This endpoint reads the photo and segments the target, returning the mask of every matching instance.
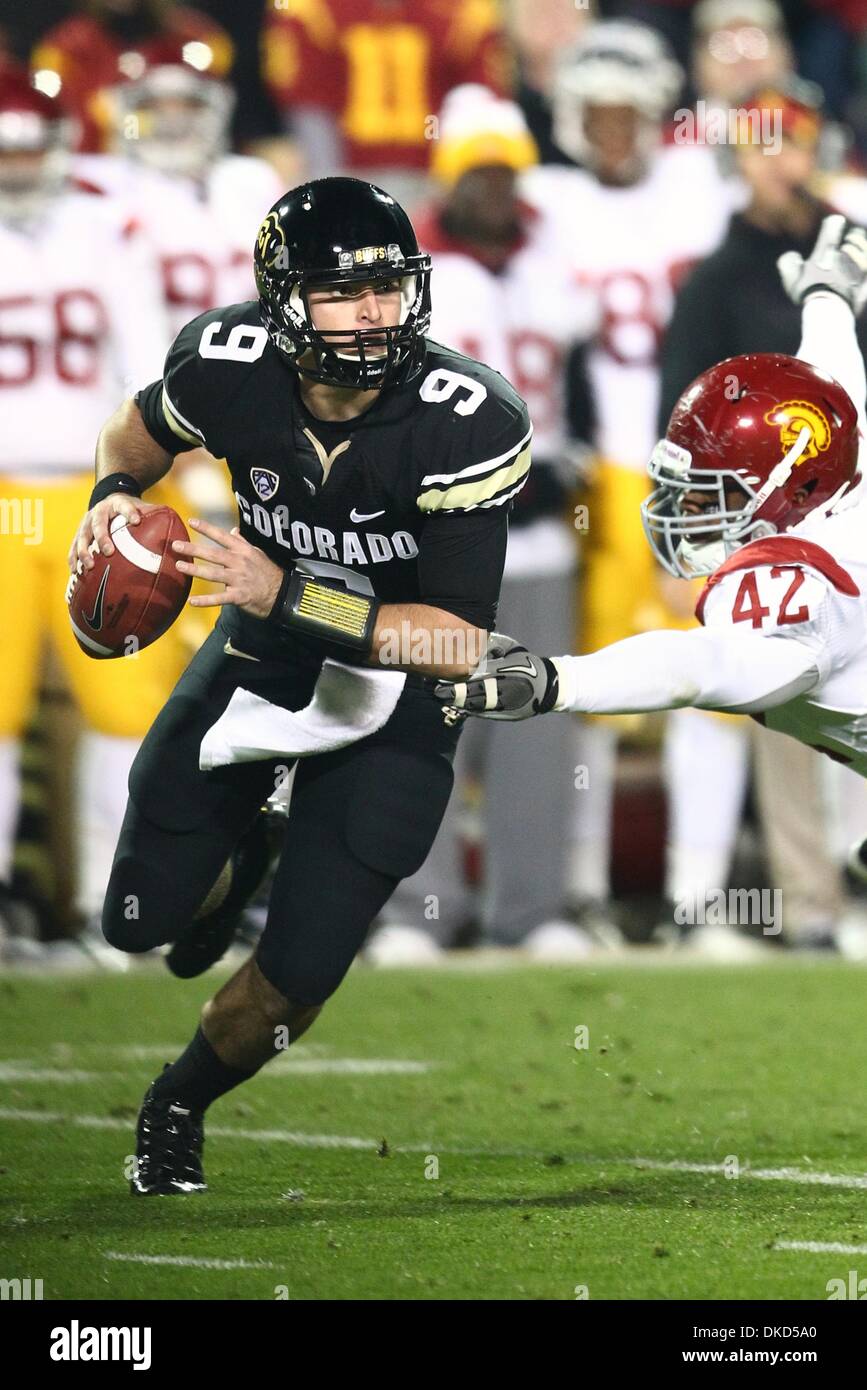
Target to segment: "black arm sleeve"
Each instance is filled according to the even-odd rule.
[[[162,407],[163,381],[159,380],[136,392],[134,399],[146,429],[153,439],[164,449],[173,456],[188,451],[195,446],[184,442],[167,424]]]
[[[495,624],[500,587],[505,561],[508,530],[508,517],[504,507],[462,513],[433,513],[427,520],[421,537],[418,564],[420,602],[442,609],[481,629],[490,630]]]
[[[660,435],[665,434],[672,410],[682,392],[697,375],[731,355],[725,299],[727,286],[713,258],[695,269],[686,280],[677,296],[673,314],[663,339],[661,359],[661,384],[658,427]]]

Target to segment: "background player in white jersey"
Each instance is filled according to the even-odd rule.
[[[535,455],[532,476],[513,505],[498,621],[517,631],[550,634],[545,646],[572,641],[576,530],[564,519],[568,489],[575,483],[574,444],[567,422],[567,384],[581,379],[577,350],[596,328],[595,297],[577,286],[559,249],[550,211],[518,198],[517,173],[535,163],[536,150],[519,107],[472,83],[453,90],[442,111],[431,169],[443,192],[439,201],[415,220],[422,247],[432,253],[437,285],[431,331],[433,338],[495,368],[522,393],[534,422]],[[516,796],[542,797],[564,768],[574,765],[574,734],[565,721],[549,721],[526,732],[557,737],[502,737],[504,731],[479,726],[466,732],[458,758],[459,785],[424,867],[400,885],[386,908],[387,927],[373,940],[367,954],[378,963],[430,958],[436,945],[450,946],[474,911],[465,871],[466,815],[460,792],[481,791],[484,861],[481,919],[485,940],[504,946],[522,945],[536,955],[586,956],[590,938],[563,918],[568,840],[566,811],[573,789],[571,779],[559,778],[558,835],[540,823],[534,833],[512,814]],[[439,915],[431,918],[430,903],[435,895]]]
[[[9,898],[11,855],[19,802],[19,743],[35,700],[43,642],[50,636],[88,730],[80,741],[77,778],[78,910],[88,915],[99,911],[125,802],[127,773],[138,743],[187,659],[178,639],[105,666],[96,682],[93,666],[74,641],[64,601],[69,535],[88,500],[93,444],[106,413],[159,368],[168,336],[156,264],[136,227],[110,197],[79,189],[68,180],[72,127],[54,100],[32,89],[26,74],[7,70],[0,81],[0,398],[4,421],[0,437],[0,498],[4,512],[0,553],[0,917]]]
[[[625,640],[586,657],[538,658],[510,639],[492,644],[499,654],[466,684],[440,686],[440,697],[474,713],[513,720],[552,709],[613,712],[688,707],[747,712],[867,776],[867,562],[864,546],[865,372],[853,325],[867,298],[867,233],[856,228],[844,236],[845,218],[836,214],[826,218],[813,252],[806,261],[795,251],[780,257],[780,271],[789,296],[804,306],[798,358],[762,353],[732,358],[702,374],[681,397],[648,466],[657,487],[642,509],[648,540],[661,562],[673,575],[709,575],[697,609],[703,627],[684,632],[652,632]],[[853,867],[867,878],[864,840],[853,848]]]
[[[731,193],[707,147],[662,144],[663,121],[675,105],[683,76],[660,36],[642,25],[604,20],[589,26],[576,47],[563,57],[554,89],[554,136],[561,148],[584,168],[550,166],[529,171],[523,183],[528,197],[555,210],[577,275],[598,297],[603,323],[588,362],[598,421],[595,443],[600,460],[588,498],[589,528],[581,593],[580,650],[590,650],[664,621],[653,561],[640,532],[639,505],[647,493],[646,461],[655,438],[659,388],[658,348],[673,305],[675,288],[689,266],[715,248],[725,226]],[[579,899],[606,901],[609,895],[610,826],[617,732],[612,723],[596,720],[585,725],[581,761],[590,767],[590,785],[575,802],[577,817],[572,887]]]
[[[262,159],[228,153],[228,134],[235,98],[231,87],[211,74],[212,53],[206,44],[182,44],[167,40],[156,52],[123,54],[117,85],[108,93],[113,113],[113,155],[78,156],[77,168],[84,176],[125,198],[159,253],[172,337],[194,316],[219,304],[246,299],[255,292],[248,250],[260,223],[261,206],[271,205],[282,189],[274,168]]]
[[[191,318],[219,304],[246,300],[255,294],[249,251],[261,220],[261,208],[270,206],[283,190],[275,170],[266,161],[228,151],[229,126],[235,101],[233,89],[213,74],[214,52],[208,45],[166,39],[159,47],[122,54],[117,85],[105,94],[112,112],[113,154],[79,156],[75,166],[83,176],[123,199],[149,239],[159,260],[170,341]],[[217,468],[204,449],[186,459],[176,478],[194,509],[223,524],[233,512],[223,467]]]

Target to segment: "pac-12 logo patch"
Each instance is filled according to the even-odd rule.
[[[279,476],[273,471],[262,468],[252,468],[250,472],[251,482],[256,493],[261,500],[266,501],[272,498],[278,489],[279,485]]]

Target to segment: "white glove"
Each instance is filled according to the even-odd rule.
[[[846,219],[840,214],[831,214],[823,220],[816,243],[808,259],[793,251],[787,252],[778,258],[777,264],[783,285],[789,297],[800,306],[810,294],[817,292],[833,293],[842,298],[857,317],[867,300],[867,232],[858,226],[845,233]]]

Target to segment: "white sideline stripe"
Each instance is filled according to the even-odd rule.
[[[283,1142],[297,1147],[329,1149],[349,1149],[368,1150],[377,1148],[380,1141],[353,1136],[307,1134],[280,1130],[251,1130],[220,1126],[208,1126],[208,1136],[243,1139],[255,1142]],[[60,1123],[80,1128],[129,1131],[135,1117],[126,1118],[1,1107],[0,1120],[6,1120],[39,1123]]]
[[[209,1126],[208,1132],[210,1136],[261,1142],[285,1143],[295,1147],[368,1151],[379,1147],[381,1140],[357,1136],[313,1134],[274,1129],[252,1130],[221,1126]],[[132,1119],[0,1107],[0,1120],[71,1125],[81,1128],[112,1130],[129,1130]],[[786,1181],[804,1185],[825,1185],[858,1190],[867,1188],[867,1175],[834,1174],[786,1167],[777,1169],[741,1169],[739,1177],[761,1180]],[[659,1171],[723,1174],[726,1170],[722,1163],[695,1163],[684,1161],[661,1161],[642,1158],[610,1156],[605,1157],[564,1155],[564,1161],[589,1166],[611,1167],[619,1165]],[[393,1143],[388,1146],[395,1153],[449,1154],[456,1156],[503,1158],[517,1157],[543,1159],[549,1156],[550,1150],[509,1149],[445,1144],[428,1142],[407,1144]]]
[[[396,1059],[314,1058],[288,1058],[275,1060],[265,1076],[310,1075],[421,1075],[432,1071],[436,1064],[422,1061]],[[123,1070],[93,1071],[70,1069],[41,1068],[26,1063],[0,1063],[0,1082],[80,1084],[96,1082],[109,1077],[126,1075]],[[175,1053],[182,1051],[182,1046],[174,1049]]]
[[[838,1242],[795,1241],[776,1241],[772,1249],[779,1250],[801,1251],[811,1253],[867,1254],[867,1244],[849,1244]]]
[[[274,1263],[262,1261],[249,1261],[242,1259],[229,1260],[216,1258],[181,1256],[166,1256],[115,1252],[104,1252],[104,1258],[115,1261],[154,1265],[190,1267],[222,1270],[245,1269],[272,1269],[277,1267]]]
[[[851,1189],[867,1189],[867,1175],[846,1175],[788,1167],[773,1169],[754,1169],[741,1166],[738,1177],[769,1181],[789,1181],[805,1185],[820,1185],[835,1186]],[[666,1161],[639,1158],[622,1160],[632,1166],[660,1171],[686,1172],[710,1174],[723,1174],[728,1171],[724,1163],[696,1163],[678,1160]]]
[[[118,551],[132,564],[141,569],[154,574],[159,572],[162,557],[137,541],[131,533],[124,517],[118,516],[110,525],[111,538]]]
[[[405,1075],[424,1074],[432,1070],[435,1064],[422,1061],[391,1059],[356,1059],[352,1058],[310,1059],[292,1057],[275,1061],[265,1075],[290,1074]]]
[[[0,1081],[11,1082],[27,1082],[73,1084],[99,1081],[107,1074],[102,1072],[68,1069],[35,1068],[26,1063],[0,1063]]]

